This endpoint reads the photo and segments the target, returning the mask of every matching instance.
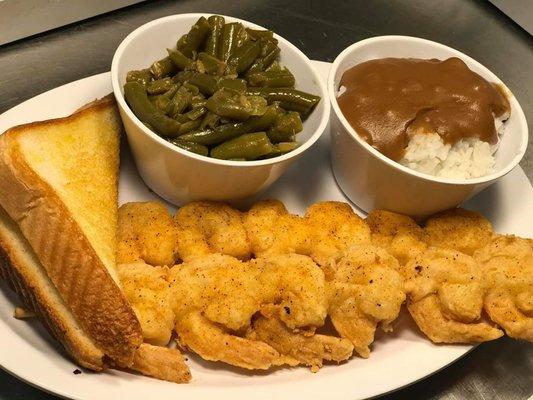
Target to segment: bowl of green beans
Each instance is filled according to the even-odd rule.
[[[291,43],[269,30],[249,22],[226,16],[201,14],[182,14],[161,18],[139,27],[125,38],[114,55],[111,71],[113,88],[134,160],[141,176],[148,186],[168,201],[178,204],[200,199],[231,201],[250,197],[267,188],[297,159],[312,146],[325,130],[329,117],[329,106],[324,85],[307,57]]]

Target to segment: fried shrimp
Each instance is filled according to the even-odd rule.
[[[251,246],[252,252],[258,257],[267,254],[283,254],[294,253],[307,255],[309,252],[309,230],[301,217],[289,213],[281,201],[275,200],[266,200],[254,204],[245,215],[244,219],[244,223]]]
[[[502,332],[481,319],[485,289],[482,273],[473,258],[465,254],[453,250],[432,248],[428,250],[414,258],[403,269],[408,297],[407,307],[414,320],[423,333],[435,343],[460,343],[481,342],[495,339],[502,336]]]
[[[171,307],[167,279],[168,271],[168,267],[156,267],[142,263],[132,263],[128,264],[118,264],[117,270],[125,295],[132,306],[140,322],[145,342],[155,345],[164,346],[169,343],[174,325],[174,314]]]
[[[117,263],[129,263],[142,261],[155,266],[173,266],[175,259],[175,246],[177,235],[175,224],[167,209],[162,203],[155,201],[149,202],[135,202],[124,204],[119,208],[118,219],[118,238]]]
[[[451,249],[470,255],[471,255],[478,249],[486,245],[491,240],[494,233],[490,222],[483,216],[476,212],[464,209],[458,208],[438,213],[431,217],[426,221],[425,228],[428,238],[428,242],[429,246]]]
[[[343,255],[335,264],[332,279],[328,282],[330,299],[329,312],[334,327],[342,337],[350,340],[354,346],[355,351],[364,359],[370,356],[370,346],[374,340],[374,334],[379,323],[384,331],[390,331],[392,322],[398,317],[401,306],[405,299],[402,276],[396,271],[399,267],[397,260],[383,249],[371,246],[356,247],[346,250]]]
[[[233,335],[203,316],[198,312],[190,312],[177,320],[176,327],[178,334],[178,342],[182,348],[189,349],[200,355],[204,359],[210,361],[221,361],[231,365],[251,370],[266,370],[272,367],[279,366],[286,364],[293,366],[299,364],[296,360],[283,356],[272,347],[261,341],[248,339]]]
[[[249,244],[243,222],[242,213],[223,203],[211,202],[192,202],[179,209],[175,216],[175,221],[178,229],[177,250],[181,259],[185,261],[192,257],[214,253],[226,254],[244,260],[249,258],[251,254]]]
[[[496,236],[491,242],[474,253],[474,257],[478,262],[489,287],[484,303],[484,307],[491,320],[503,328],[508,336],[519,339],[533,341],[533,247],[530,240],[512,236]]]
[[[311,236],[310,251],[310,256],[322,267],[327,266],[331,258],[337,257],[346,249],[353,246],[370,244],[370,231],[364,220],[357,215],[347,203],[328,201],[314,204],[308,208],[305,216],[305,220]]]
[[[252,339],[259,340],[270,345],[281,354],[296,360],[300,363],[310,367],[313,372],[315,372],[322,367],[324,361],[342,362],[351,357],[353,350],[353,346],[349,340],[332,336],[317,334],[314,333],[314,329],[307,330],[303,329],[293,330],[289,329],[279,318],[279,306],[274,306],[270,305],[262,308],[261,313],[254,319],[252,327],[247,333],[247,337]]]
[[[427,239],[424,230],[410,217],[383,210],[375,210],[369,213],[365,221],[371,230],[372,244],[384,248],[398,260],[401,265],[405,265],[409,260],[424,251],[427,247]]]
[[[174,312],[176,317],[176,330],[181,344],[190,348],[205,359],[216,359],[239,367],[263,369],[283,363],[293,365],[299,362],[289,357],[283,357],[267,344],[242,337],[251,326],[251,318],[264,307],[270,304],[278,306],[276,316],[288,329],[311,328],[323,325],[327,314],[327,302],[323,271],[308,257],[294,254],[286,255],[272,255],[244,262],[228,255],[213,254],[194,258],[173,268],[170,273],[170,278]],[[247,352],[263,354],[270,362],[260,357],[257,364],[252,364],[240,358]],[[218,344],[227,344],[217,349]]]

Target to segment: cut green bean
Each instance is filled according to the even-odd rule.
[[[194,54],[202,45],[205,39],[209,33],[211,29],[210,25],[205,17],[201,17],[191,28],[189,32],[181,37],[178,41],[176,46],[177,50],[181,51],[185,56],[190,58],[194,56]]]
[[[238,79],[222,77],[218,82],[217,85],[217,89],[219,90],[224,88],[234,90],[240,92],[245,92],[247,87],[246,82],[244,79]]]
[[[273,32],[270,30],[255,30],[250,28],[246,28],[246,30],[250,37],[251,37],[256,40],[258,40],[262,38],[273,38]]]
[[[153,105],[148,98],[146,90],[142,84],[135,82],[127,82],[124,86],[124,95],[126,100],[135,114],[141,121],[146,123],[153,127],[155,131],[165,136],[175,136],[179,133],[180,124],[176,121],[170,118],[164,114]]]
[[[144,86],[146,86],[152,79],[152,75],[149,69],[144,69],[142,70],[133,70],[128,72],[126,78],[126,82],[130,82],[135,81],[140,83]]]
[[[184,70],[190,66],[193,62],[193,60],[185,56],[181,51],[172,49],[167,49],[168,54],[171,61],[177,69],[182,70]]]
[[[276,120],[275,125],[266,132],[270,140],[274,143],[285,142],[289,142],[294,141],[295,135],[303,130],[303,127],[299,112],[290,111],[286,114],[280,115]]]
[[[197,68],[198,72],[202,73],[206,73],[214,75],[221,76],[226,68],[226,63],[213,56],[212,56],[207,53],[203,52],[198,54],[197,62]]]
[[[197,86],[201,93],[205,95],[210,96],[217,90],[217,79],[215,76],[207,74],[201,74],[197,72],[189,71],[182,71],[177,74],[173,77],[173,81],[182,83],[187,82],[195,86]]]
[[[198,120],[190,120],[186,122],[181,124],[179,130],[178,129],[178,134],[180,137],[185,134],[189,132],[193,131],[199,128],[201,124],[201,119],[196,119]]]
[[[242,26],[240,23],[228,23],[223,26],[218,52],[218,58],[223,61],[227,62],[234,50],[237,45],[237,36],[239,31]]]
[[[256,132],[254,133],[245,134],[233,139],[225,142],[211,149],[209,156],[220,159],[237,159],[254,160],[260,157],[268,154],[273,151],[273,145],[269,140],[265,132]]]
[[[231,70],[235,70],[238,75],[244,72],[249,69],[259,55],[261,51],[261,44],[257,41],[253,41],[249,40],[240,47],[236,49],[232,56],[228,59],[228,66]]]
[[[203,118],[199,129],[201,130],[205,130],[207,128],[215,128],[218,123],[220,119],[220,118],[217,114],[210,111],[207,111],[207,112]]]
[[[206,103],[206,107],[211,111],[223,117],[234,119],[241,121],[247,120],[251,115],[252,107],[250,102],[247,97],[242,93],[228,89],[220,89],[209,98]]]
[[[202,117],[208,111],[206,107],[196,107],[198,108],[194,108],[190,111],[184,114],[191,120],[196,120]]]
[[[248,95],[259,95],[265,97],[270,104],[275,101],[279,101],[282,108],[292,111],[297,111],[304,114],[308,113],[317,105],[320,100],[320,97],[291,88],[274,88],[264,87],[262,88],[250,88],[246,91]]]
[[[170,75],[175,72],[175,68],[174,64],[168,56],[162,59],[155,62],[151,65],[150,70],[151,74],[153,75],[155,79],[160,79]]]
[[[290,88],[294,87],[295,83],[295,79],[292,73],[289,70],[285,69],[281,71],[271,71],[255,72],[248,75],[248,81],[251,86],[268,87],[279,87]]]
[[[167,77],[167,78],[160,79],[150,82],[147,86],[147,90],[148,94],[153,95],[162,94],[168,92],[173,86],[174,85],[171,79]]]
[[[188,151],[204,156],[208,156],[209,151],[207,147],[196,143],[194,143],[183,141],[178,138],[178,139],[171,140],[170,142],[176,146]]]
[[[261,157],[259,158],[263,159],[277,157],[284,154],[288,153],[294,150],[299,147],[299,143],[295,142],[280,142],[282,143],[273,144],[273,151],[268,154]]]
[[[208,18],[208,21],[211,27],[211,29],[206,39],[205,52],[210,55],[216,57],[218,56],[218,51],[220,43],[220,39],[223,27],[225,23],[224,17],[213,15]]]

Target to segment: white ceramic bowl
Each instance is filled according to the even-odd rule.
[[[498,150],[495,155],[496,162],[495,173],[478,178],[463,180],[436,177],[410,169],[386,157],[362,139],[350,125],[340,110],[336,99],[340,79],[345,71],[355,65],[368,60],[387,57],[406,58],[432,58],[445,59],[453,56],[461,58],[471,69],[489,81],[503,84],[500,79],[480,63],[460,52],[444,45],[424,39],[401,36],[381,36],[360,41],[347,48],[335,59],[328,78],[328,92],[332,106],[332,166],[334,174],[341,189],[358,207],[368,212],[376,208],[384,209],[417,217],[421,217],[459,205],[509,172],[519,163],[526,150],[528,138],[528,127],[523,111],[513,94],[507,89],[511,107],[511,117],[506,123],[505,132],[501,139]]]
[[[128,35],[119,46],[113,58],[111,72],[113,89],[128,139],[138,171],[147,185],[158,194],[170,202],[177,205],[196,200],[236,201],[252,196],[265,189],[279,178],[289,166],[317,141],[326,128],[329,119],[330,107],[325,87],[309,60],[301,51],[282,37],[275,35],[281,49],[281,62],[293,72],[296,78],[296,88],[318,95],[323,99],[303,124],[304,130],[296,136],[302,146],[287,154],[270,159],[245,162],[219,160],[201,156],[178,148],[169,143],[150,130],[135,116],[126,103],[123,96],[123,87],[128,70],[147,68],[153,62],[166,56],[166,48],[174,47],[178,38],[189,31],[190,27],[204,14],[180,14],[157,19],[141,26]],[[242,22],[245,26],[257,29],[266,29],[252,23],[234,18],[225,16],[226,22]]]

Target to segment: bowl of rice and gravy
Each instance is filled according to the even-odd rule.
[[[509,172],[517,165],[525,153],[528,137],[527,123],[523,112],[515,97],[500,79],[477,61],[447,46],[423,39],[400,36],[383,36],[357,42],[343,51],[334,61],[328,80],[328,92],[332,106],[332,168],[339,186],[352,201],[365,211],[381,208],[417,217],[421,217],[459,205]]]

